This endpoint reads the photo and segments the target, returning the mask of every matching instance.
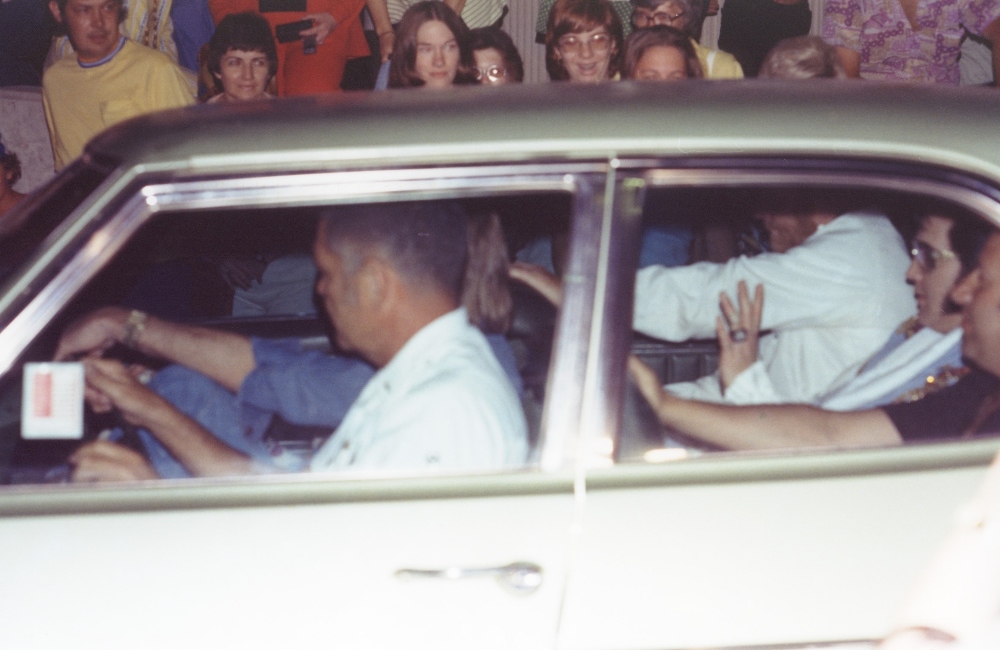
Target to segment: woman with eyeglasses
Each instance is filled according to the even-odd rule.
[[[509,35],[497,27],[485,27],[471,30],[472,37],[471,44],[476,65],[475,75],[481,85],[504,85],[510,83],[521,83],[523,79],[523,63],[517,49]]]
[[[642,81],[671,81],[702,78],[701,66],[690,40],[683,32],[667,26],[656,26],[635,31],[626,39],[624,64],[624,78]]]
[[[608,0],[557,0],[549,15],[545,40],[546,50],[546,65],[550,78],[555,81],[567,80],[578,83],[598,83],[618,78],[624,51],[622,24]]]
[[[703,46],[697,40],[700,34],[702,19],[700,3],[689,0],[633,0],[632,24],[638,30],[660,25],[670,26],[687,34],[700,62],[704,78],[711,79],[738,79],[744,76],[741,66],[731,54]]]
[[[395,44],[390,62],[388,87],[393,88],[427,88],[440,89],[458,85],[468,85],[477,83],[474,71],[476,67],[472,52],[470,31],[458,15],[446,3],[435,0],[426,0],[411,6],[403,15],[397,29]]]

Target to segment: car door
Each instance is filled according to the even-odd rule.
[[[557,323],[537,443],[528,467],[469,475],[273,475],[222,480],[180,479],[118,485],[14,485],[0,487],[0,606],[4,613],[0,641],[6,647],[329,647],[400,647],[416,644],[440,647],[554,647],[577,510],[576,451],[586,354],[594,289],[592,280],[574,284]],[[83,299],[89,283],[114,265],[147,222],[212,220],[212,209],[237,218],[268,210],[306,210],[333,204],[438,198],[477,200],[547,194],[567,196],[575,231],[600,233],[606,166],[575,164],[530,167],[397,169],[350,172],[215,174],[211,177],[154,175],[107,184],[121,193],[77,215],[73,225],[58,231],[45,258],[63,261],[59,268],[33,267],[34,278],[52,278],[40,286],[25,275],[20,286],[33,286],[35,294],[1,332],[5,399],[17,394],[20,370],[25,360],[44,360],[66,319],[65,309]],[[288,329],[299,321],[272,319],[255,325]],[[4,435],[15,426],[5,419]]]
[[[1000,222],[1000,205],[920,167],[859,164],[761,159],[729,167],[724,160],[629,171],[627,162],[619,165],[613,216],[606,225],[611,242],[601,267],[609,290],[598,298],[608,305],[601,351],[604,367],[602,392],[586,395],[603,409],[604,431],[592,431],[584,513],[568,586],[559,641],[560,648],[618,648],[794,646],[881,638],[887,631],[905,593],[948,532],[955,510],[973,493],[998,446],[996,438],[906,445],[874,449],[819,450],[795,449],[778,452],[727,452],[669,438],[625,377],[624,359],[630,350],[658,369],[663,383],[697,377],[713,370],[718,356],[712,339],[669,345],[631,334],[631,304],[638,247],[657,192],[670,211],[696,210],[685,226],[698,233],[717,214],[742,211],[747,192],[763,186],[835,191],[874,202],[889,198],[920,202],[921,196],[949,200],[994,223]]]

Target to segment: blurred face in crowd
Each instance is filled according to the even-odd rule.
[[[48,4],[55,19],[65,25],[71,43],[81,62],[91,62],[99,60],[107,56],[117,47],[119,40],[119,20],[121,16],[121,5],[113,0],[68,0],[64,10],[60,10],[58,4],[53,0]]]
[[[948,297],[961,272],[961,263],[951,249],[949,234],[953,224],[952,220],[943,217],[931,216],[924,219],[911,247],[916,252],[906,274],[907,281],[913,286],[918,308],[918,318],[921,324],[943,333],[951,331],[961,323],[961,314],[947,312]]]
[[[486,48],[473,51],[477,70],[476,75],[481,85],[504,85],[510,82],[507,73],[502,53],[495,48]]]
[[[632,21],[634,26],[639,29],[660,25],[666,25],[683,31],[688,23],[689,17],[687,12],[683,6],[675,2],[668,0],[651,11],[644,8],[636,8],[632,15]]]
[[[416,42],[415,73],[424,83],[426,88],[446,88],[452,85],[457,74],[460,58],[460,49],[456,37],[444,22],[430,19],[417,29]]]
[[[685,57],[684,53],[675,47],[665,46],[654,46],[647,49],[637,63],[633,72],[633,79],[643,81],[671,81],[684,80],[688,78]]]
[[[557,54],[568,74],[569,81],[581,83],[597,83],[609,80],[609,70],[612,57],[615,53],[611,36],[603,25],[593,29],[581,32],[565,34],[558,39]]]
[[[963,355],[988,372],[1000,377],[1000,234],[991,234],[981,254],[978,267],[959,282],[951,293],[952,300],[963,307],[961,323],[964,331],[962,347]]]
[[[266,91],[266,86],[270,79],[270,71],[269,60],[264,52],[236,50],[230,49],[220,59],[220,71],[216,76],[221,83],[226,100],[231,101],[248,101],[263,97]]]

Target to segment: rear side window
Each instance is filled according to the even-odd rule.
[[[817,444],[844,446],[879,444],[861,436],[842,443],[792,438],[756,419],[769,417],[762,404],[805,404],[840,413],[884,407],[903,428],[906,415],[896,416],[894,405],[915,403],[944,391],[972,373],[972,366],[962,360],[961,307],[951,298],[951,291],[975,266],[980,249],[992,229],[981,218],[955,203],[912,194],[847,187],[774,187],[658,188],[647,190],[642,208],[642,228],[634,245],[637,268],[632,352],[653,374],[668,395],[715,405],[741,406],[728,424],[719,418],[715,426],[671,421],[674,408],[663,418],[630,380],[617,452],[619,462],[664,462],[717,451],[784,449]],[[963,408],[943,407],[950,415],[922,433],[901,432],[906,440],[942,439],[962,435],[965,427],[952,415]],[[760,312],[759,338],[755,336],[754,310]]]

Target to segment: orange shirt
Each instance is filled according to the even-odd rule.
[[[336,21],[336,27],[312,55],[303,55],[302,40],[277,44],[278,63],[277,78],[279,96],[290,96],[335,93],[341,91],[340,85],[347,59],[370,55],[359,17],[360,11],[365,5],[364,0],[307,0],[305,12],[268,12],[262,14],[272,27],[280,24],[302,20],[307,13],[330,13]],[[225,15],[246,11],[259,11],[259,0],[209,0],[209,7],[216,25]]]

